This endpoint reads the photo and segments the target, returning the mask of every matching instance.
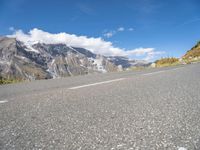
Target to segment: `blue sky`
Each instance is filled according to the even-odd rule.
[[[158,57],[167,56],[171,56],[180,57],[198,41],[200,40],[200,0],[103,0],[99,1],[95,0],[36,0],[0,0],[0,35],[5,35],[12,34],[11,27],[15,30],[21,29],[26,33],[35,28],[52,33],[56,33],[65,32],[71,34],[75,34],[78,36],[83,35],[96,38],[100,37],[106,41],[110,41],[114,47],[118,47],[125,50],[141,48],[153,48],[157,51],[162,51],[166,52]]]

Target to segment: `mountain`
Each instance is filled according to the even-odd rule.
[[[180,58],[170,57],[162,58],[158,60],[157,60],[153,63],[150,65],[153,67],[163,67],[170,66],[181,65],[179,64],[183,65],[186,64],[195,63],[200,61],[200,40],[196,45],[189,50]]]
[[[187,51],[185,55],[184,54],[183,59],[195,59],[196,57],[196,59],[199,58],[200,58],[200,42],[198,42],[191,50]]]
[[[110,57],[106,57],[101,55],[95,54],[90,51],[83,48],[72,47],[65,44],[48,44],[36,42],[34,43],[24,43],[14,38],[0,37],[0,76],[4,78],[8,78],[27,79],[31,80],[40,79],[46,79],[62,77],[71,76],[82,75],[92,73],[101,73],[117,71],[130,67],[134,65],[139,65],[139,64],[143,65],[146,63],[133,60],[129,60],[128,58],[124,57],[115,56]]]
[[[107,57],[111,62],[118,66],[121,66],[123,68],[129,68],[134,66],[138,67],[143,66],[143,67],[147,67],[151,65],[151,63],[143,60],[131,60],[126,57],[120,56],[111,56]]]

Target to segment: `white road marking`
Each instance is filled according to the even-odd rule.
[[[68,88],[71,90],[80,89],[81,88],[93,86],[98,85],[105,84],[113,82],[125,80],[127,78],[120,78],[118,79],[111,80],[100,82],[95,83],[91,84],[88,84],[79,86]]]
[[[164,70],[162,71],[153,72],[149,73],[143,74],[145,76],[149,75],[156,74],[160,73],[165,72]]]
[[[179,147],[178,150],[187,150],[187,149],[183,147]]]
[[[8,102],[7,100],[2,100],[1,102],[0,100],[0,104]]]
[[[180,68],[176,68],[167,70],[163,70],[149,73],[143,74],[145,76],[156,74],[165,72],[169,71],[176,70],[183,68],[184,67],[178,67]]]

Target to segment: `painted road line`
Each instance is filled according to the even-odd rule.
[[[72,87],[68,89],[73,90],[87,87],[99,85],[104,84],[115,82],[124,80],[127,78],[120,78],[118,79],[110,80],[101,82],[97,82],[92,84],[88,84],[79,86]]]
[[[7,103],[9,101],[5,100],[1,100],[3,101],[0,101],[0,104]]]
[[[145,76],[156,74],[157,74],[169,71],[176,70],[183,68],[184,67],[178,67],[180,68],[176,68],[167,70],[163,70],[149,73],[143,74]]]
[[[143,74],[145,76],[156,74],[164,72],[167,72],[165,71],[156,71],[158,72],[154,72]]]

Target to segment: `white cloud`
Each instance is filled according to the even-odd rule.
[[[135,29],[131,28],[125,29],[124,27],[120,27],[114,30],[108,31],[105,30],[103,36],[107,38],[111,38],[112,37],[116,34],[120,32],[124,32],[125,30],[128,31],[132,31]]]
[[[115,30],[110,31],[106,31],[103,35],[104,37],[109,38],[113,37],[113,36],[119,32],[121,32],[125,31],[125,28],[124,27],[120,27]]]
[[[166,53],[163,51],[152,51],[148,53],[147,52],[146,58],[145,56],[144,60],[149,61],[156,60],[154,59],[159,59],[159,55],[160,56],[164,54]]]
[[[199,22],[200,20],[200,18],[196,18],[189,20],[182,23],[180,26],[182,26],[190,24],[197,22]]]
[[[111,32],[104,33],[104,36],[107,38],[111,38],[114,34],[114,32],[110,31]]]
[[[120,27],[116,30],[119,32],[121,32],[125,30],[124,27]]]
[[[141,59],[152,60],[156,56],[157,56],[164,53],[163,52],[157,51],[156,52],[154,48],[139,48],[131,50],[128,50],[121,48],[113,46],[112,42],[106,41],[104,39],[84,36],[78,36],[74,34],[69,34],[64,32],[55,34],[49,33],[36,28],[35,28],[26,33],[25,33],[21,30],[15,30],[13,34],[12,35],[8,35],[8,37],[13,37],[18,39],[26,44],[33,44],[37,42],[49,44],[57,44],[62,43],[70,46],[77,47],[81,47],[89,50],[94,53],[103,55],[108,56],[126,56],[130,58],[136,58],[136,60],[139,56]]]
[[[128,31],[134,31],[134,29],[133,28],[129,28]]]
[[[9,27],[9,31],[14,31],[16,29],[13,27]]]
[[[92,15],[94,12],[94,11],[90,5],[83,3],[78,3],[77,6],[81,12],[82,12],[88,15]]]

